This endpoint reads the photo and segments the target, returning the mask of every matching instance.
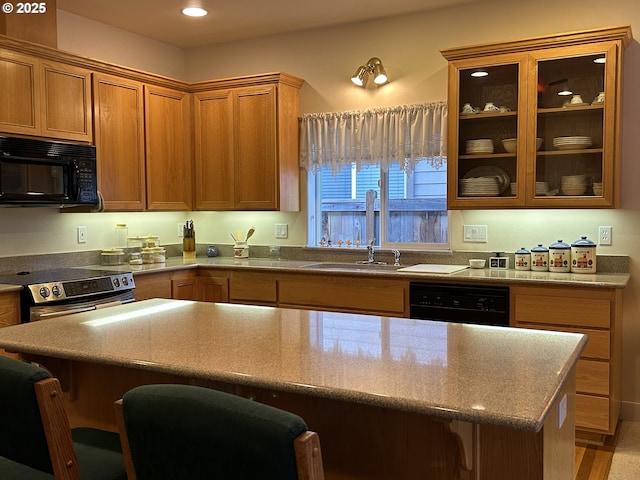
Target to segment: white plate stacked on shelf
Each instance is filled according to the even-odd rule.
[[[563,150],[580,149],[587,148],[592,146],[592,138],[588,136],[568,136],[566,137],[555,137],[553,140],[553,146],[559,150]]]
[[[498,196],[500,193],[500,181],[498,177],[492,177],[478,177],[463,179],[459,180],[459,192],[461,196]]]
[[[593,182],[593,191],[595,196],[602,196],[603,193],[603,189],[602,182]]]
[[[494,166],[480,166],[469,170],[459,182],[459,194],[462,196],[497,196],[504,192],[508,187],[510,183],[510,179],[504,170]]]
[[[568,176],[561,176],[561,190],[564,195],[584,195],[586,191],[589,186],[589,177],[586,175],[572,175]]]
[[[465,142],[466,148],[465,152],[468,154],[492,154],[494,151],[494,147],[493,143],[491,139],[478,139],[476,140],[469,140]]]
[[[537,195],[546,195],[549,190],[548,182],[536,182],[535,189],[536,196]]]

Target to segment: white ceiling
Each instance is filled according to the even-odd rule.
[[[202,46],[313,28],[332,26],[435,9],[484,0],[57,0],[57,8],[87,18],[172,45],[183,48]],[[180,12],[184,6],[202,6],[210,12],[207,16],[198,18],[186,18]]]

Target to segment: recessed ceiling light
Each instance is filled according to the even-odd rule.
[[[201,17],[207,15],[208,13],[205,9],[198,7],[187,7],[182,9],[182,13],[187,16],[196,17]]]
[[[489,75],[489,73],[485,70],[480,69],[473,72],[471,74],[472,77],[479,78],[484,77]]]

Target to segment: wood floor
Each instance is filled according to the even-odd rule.
[[[576,442],[575,457],[575,480],[607,480],[617,439],[617,431],[615,435],[606,437],[601,445],[580,442]]]

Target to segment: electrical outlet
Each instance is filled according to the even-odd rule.
[[[483,243],[487,242],[487,225],[464,225],[463,230],[464,237],[463,241],[466,242]]]
[[[184,234],[184,229],[183,231],[184,223],[178,223],[177,226],[177,236],[180,238],[182,238]]]
[[[598,243],[601,245],[612,245],[612,227],[610,226],[600,226],[599,229],[599,239]]]
[[[85,226],[78,226],[77,229],[77,242],[78,244],[82,244],[87,243],[87,227]]]
[[[275,238],[278,239],[287,239],[288,237],[288,224],[275,224]]]

